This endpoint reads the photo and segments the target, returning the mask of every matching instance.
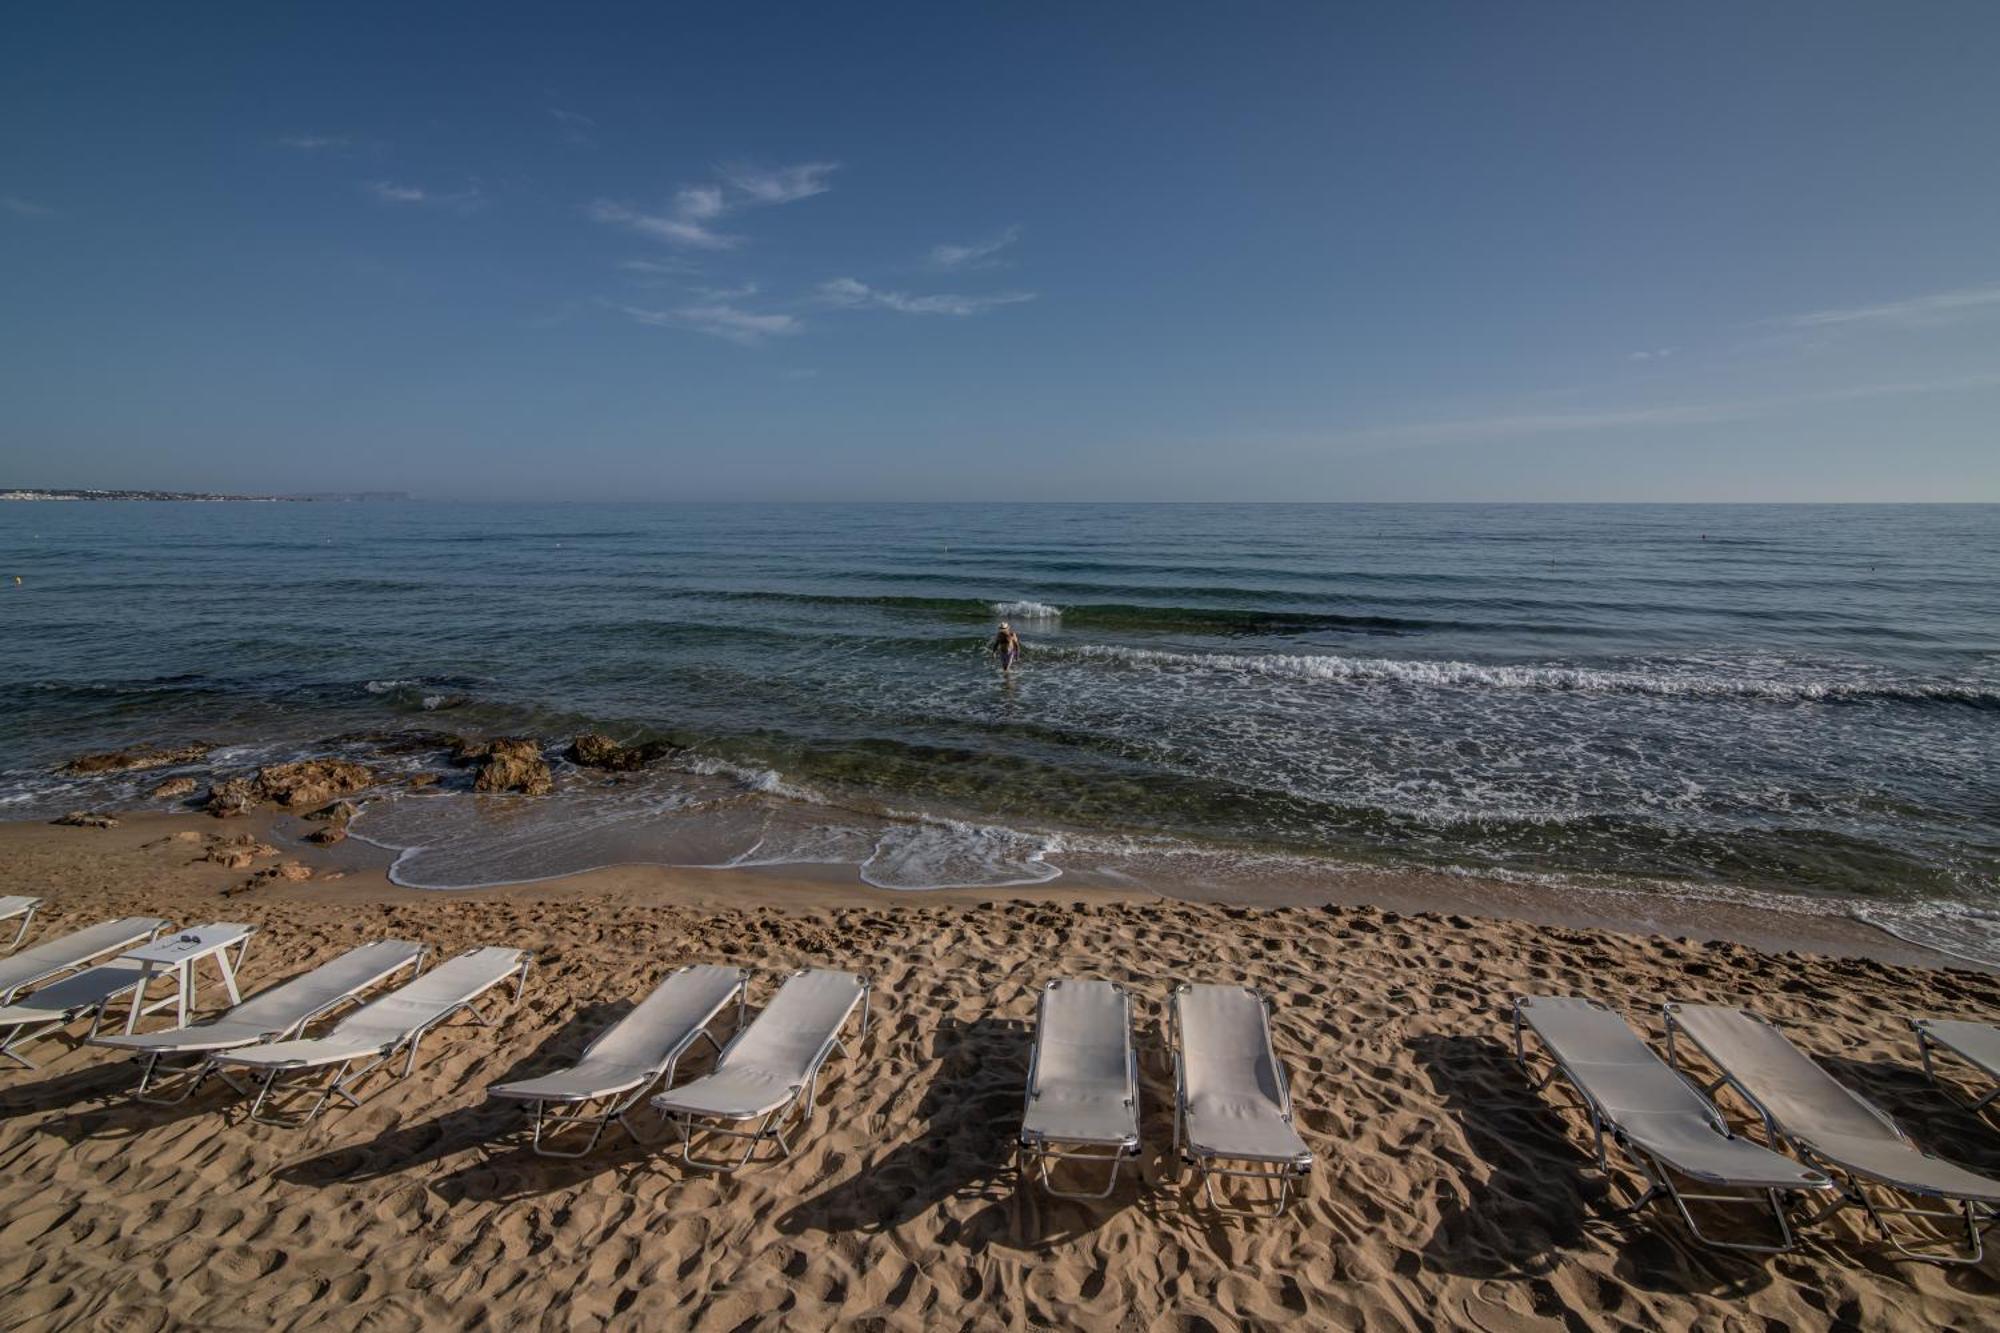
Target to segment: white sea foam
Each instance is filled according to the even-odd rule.
[[[1167,671],[1207,671],[1341,682],[1381,682],[1430,687],[1479,687],[1511,690],[1723,698],[1749,698],[1799,702],[1846,699],[1891,698],[1986,704],[2000,703],[2000,692],[1972,684],[1884,679],[1827,680],[1718,675],[1706,672],[1654,672],[1555,666],[1517,666],[1403,659],[1359,658],[1335,655],[1189,653],[1086,643],[1047,650],[1052,655]]]
[[[364,688],[368,693],[375,694],[389,693],[401,689],[414,687],[422,683],[418,679],[410,678],[408,679],[388,679],[367,681]]]
[[[1004,619],[1037,620],[1055,620],[1062,616],[1061,608],[1034,601],[1020,601],[996,602],[990,606],[993,614]]]
[[[1952,902],[1934,900],[1912,904],[1866,904],[1855,907],[1854,917],[1900,939],[1940,953],[1989,966],[2000,967],[2000,912]]]

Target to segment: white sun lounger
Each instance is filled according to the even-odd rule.
[[[37,897],[25,896],[0,897],[0,922],[8,921],[17,917],[22,918],[12,941],[7,947],[10,951],[18,947],[28,930],[36,912],[43,900]]]
[[[533,956],[529,951],[500,947],[472,948],[343,1018],[325,1035],[218,1052],[209,1058],[223,1073],[234,1066],[259,1085],[249,1113],[254,1120],[290,1128],[306,1125],[336,1096],[355,1108],[362,1104],[353,1091],[360,1081],[402,1053],[406,1056],[400,1077],[411,1073],[422,1037],[464,1009],[483,1027],[493,1022],[475,1004],[488,991],[514,978],[516,1001],[522,993]],[[293,1119],[263,1114],[277,1080],[285,1075],[321,1069],[332,1070],[316,1101],[304,1115]]]
[[[109,1003],[136,990],[148,973],[142,963],[116,958],[53,980],[11,1004],[0,1007],[0,1054],[26,1068],[36,1068],[35,1062],[20,1052],[22,1046],[66,1027],[87,1015],[93,1016],[91,1035],[95,1036]]]
[[[2000,1027],[1972,1021],[1934,1018],[1920,1018],[1910,1020],[1918,1039],[1921,1060],[1926,1074],[1942,1088],[1948,1086],[1938,1077],[1933,1058],[1935,1048],[1949,1051],[1975,1068],[1992,1087],[1982,1095],[1964,1102],[1970,1111],[1983,1111],[2000,1099]]]
[[[359,946],[316,968],[258,993],[210,1021],[185,1028],[149,1033],[92,1033],[91,1043],[132,1053],[143,1065],[134,1098],[154,1104],[173,1104],[185,1100],[210,1073],[220,1072],[208,1058],[217,1052],[295,1037],[306,1025],[347,1004],[353,1003],[401,970],[420,971],[426,949],[421,944],[391,940]],[[147,1096],[162,1060],[194,1059],[195,1064],[178,1068],[189,1076],[178,1093],[167,1097]]]
[[[1273,1049],[1268,1019],[1268,1001],[1254,989],[1236,986],[1182,984],[1174,992],[1170,1009],[1170,1041],[1175,1069],[1175,1158],[1194,1169],[1210,1206],[1220,1208],[1212,1184],[1215,1176],[1276,1181],[1278,1190],[1270,1215],[1282,1214],[1295,1184],[1308,1176],[1314,1156],[1295,1129],[1287,1081]],[[1250,1164],[1224,1167],[1224,1161]],[[1247,1205],[1233,1211],[1259,1211]]]
[[[1675,1058],[1675,1036],[1686,1035],[1721,1074],[1706,1090],[1730,1086],[1755,1109],[1773,1143],[1789,1146],[1805,1163],[1837,1173],[1845,1188],[1812,1221],[1818,1221],[1845,1206],[1862,1207],[1886,1242],[1906,1257],[1937,1263],[1978,1263],[1983,1254],[1983,1235],[2000,1211],[2000,1183],[1924,1153],[1884,1113],[1830,1076],[1768,1021],[1732,1007],[1671,1004],[1665,1005],[1670,1059]],[[1964,1225],[1966,1248],[1914,1249],[1887,1225],[1891,1215]],[[1876,1201],[1868,1192],[1871,1186],[1953,1205],[1943,1210]]]
[[[731,1173],[748,1163],[762,1141],[774,1141],[785,1158],[792,1150],[783,1128],[791,1110],[802,1107],[797,1126],[808,1124],[814,1108],[820,1069],[835,1049],[846,1051],[838,1036],[858,1007],[860,1014],[856,1045],[866,1037],[870,983],[866,977],[839,971],[802,969],[793,973],[755,1019],[731,1038],[712,1073],[654,1097],[651,1104],[679,1127],[685,1163],[704,1169]],[[733,1158],[696,1157],[692,1149],[695,1130],[747,1141],[741,1156]],[[732,1128],[748,1122],[756,1122],[752,1129]]]
[[[719,1054],[722,1049],[709,1027],[733,999],[737,1007],[736,1028],[742,1030],[749,973],[743,969],[708,965],[679,967],[629,1013],[592,1041],[572,1068],[537,1078],[489,1087],[490,1097],[528,1103],[533,1117],[533,1150],[544,1156],[569,1158],[583,1156],[593,1149],[608,1126],[615,1121],[638,1141],[638,1137],[626,1114],[660,1081],[671,1087],[677,1062],[698,1039],[705,1039]],[[589,1138],[576,1150],[552,1148],[546,1140],[569,1126],[590,1125]],[[602,1103],[593,1114],[587,1110],[593,1103]]]
[[[1826,1175],[1732,1133],[1718,1111],[1690,1082],[1659,1059],[1615,1011],[1592,999],[1528,995],[1514,1001],[1515,1058],[1526,1068],[1530,1067],[1523,1031],[1533,1031],[1554,1067],[1532,1084],[1537,1091],[1562,1075],[1590,1115],[1597,1165],[1608,1171],[1605,1140],[1608,1133],[1645,1175],[1649,1189],[1621,1211],[1635,1212],[1659,1197],[1671,1199],[1695,1239],[1718,1248],[1770,1253],[1790,1251],[1796,1244],[1786,1207],[1786,1195],[1795,1191],[1830,1191],[1834,1185]],[[1781,1243],[1765,1244],[1716,1239],[1702,1232],[1687,1205],[1687,1200],[1770,1208]],[[1675,1182],[1676,1175],[1700,1185],[1738,1193],[1687,1193]]]
[[[1138,1156],[1140,1145],[1137,1058],[1132,1038],[1130,997],[1123,987],[1101,980],[1052,979],[1040,991],[1019,1146],[1024,1169],[1034,1166],[1045,1189],[1064,1198],[1105,1198],[1115,1189],[1122,1165]],[[1102,1191],[1072,1191],[1059,1188],[1050,1181],[1050,1163],[1066,1161],[1111,1165]]]
[[[116,953],[150,940],[170,924],[162,918],[134,917],[103,923],[18,951],[0,961],[0,1005],[11,1004],[21,992],[64,973],[79,970],[103,955]]]

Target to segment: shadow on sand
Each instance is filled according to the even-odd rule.
[[[343,1146],[282,1168],[277,1175],[289,1183],[316,1186],[380,1179],[481,1145],[493,1145],[496,1155],[456,1172],[437,1188],[448,1201],[461,1197],[513,1197],[558,1188],[644,1155],[633,1149],[629,1137],[607,1135],[607,1143],[589,1157],[571,1162],[538,1157],[525,1146],[528,1121],[519,1104],[484,1100],[437,1117],[397,1127],[365,1143]],[[576,1012],[565,1025],[508,1068],[480,1079],[482,1086],[539,1076],[573,1064],[589,1041],[628,1013],[633,1005],[622,1001],[588,1006]],[[494,1175],[494,1193],[486,1194],[468,1184]],[[422,1057],[412,1077],[423,1077]]]
[[[1506,1043],[1482,1036],[1425,1036],[1410,1043],[1440,1100],[1458,1118],[1476,1160],[1451,1162],[1467,1186],[1464,1199],[1447,1202],[1424,1252],[1426,1264],[1454,1274],[1483,1279],[1544,1279],[1563,1263],[1566,1251],[1590,1247],[1593,1237],[1616,1248],[1619,1279],[1647,1291],[1739,1297],[1769,1284],[1769,1273],[1756,1257],[1713,1250],[1694,1242],[1669,1209],[1653,1205],[1634,1213],[1624,1207],[1645,1188],[1645,1182],[1622,1165],[1614,1147],[1611,1158],[1617,1189],[1595,1168],[1586,1121],[1560,1083],[1538,1093]]]

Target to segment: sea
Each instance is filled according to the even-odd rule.
[[[2000,506],[455,504],[409,503],[17,502],[0,504],[0,818],[39,820],[79,807],[169,807],[145,794],[176,771],[205,777],[287,758],[338,753],[447,781],[371,801],[352,832],[391,851],[397,881],[435,890],[537,880],[608,864],[832,866],[895,890],[1085,882],[1255,884],[1367,869],[1435,871],[1482,880],[1851,916],[1933,949],[2000,964]],[[555,796],[479,796],[443,765],[444,733],[541,737],[558,771]],[[188,768],[77,780],[55,770],[79,752],[193,739],[220,747]],[[577,770],[557,755],[581,731],[679,746],[661,765],[632,776]],[[1004,674],[985,647],[1002,619],[1023,639],[1019,669]]]

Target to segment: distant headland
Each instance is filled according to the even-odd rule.
[[[122,501],[237,502],[334,502],[405,501],[413,498],[406,492],[381,491],[260,495],[132,489],[69,489],[15,488],[0,490],[0,501]]]

